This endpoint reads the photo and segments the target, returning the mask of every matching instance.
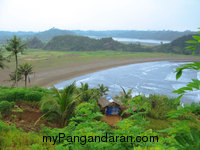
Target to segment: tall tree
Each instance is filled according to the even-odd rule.
[[[26,48],[26,43],[23,43],[21,39],[22,38],[19,38],[15,36],[13,38],[7,41],[7,45],[5,47],[6,50],[10,52],[11,52],[10,58],[11,56],[15,56],[16,68],[16,75],[15,77],[16,87],[18,87],[18,79],[17,81],[18,77],[17,78],[18,74],[18,53],[22,53]]]
[[[27,63],[26,63],[22,65],[19,65],[18,71],[20,75],[24,76],[25,82],[25,87],[27,87],[27,80],[30,74],[33,74],[32,67],[32,65]],[[30,82],[30,77],[29,80]]]

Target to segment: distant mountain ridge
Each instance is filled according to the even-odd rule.
[[[51,28],[51,29],[45,31],[39,32],[22,32],[24,31],[16,32],[4,31],[0,31],[0,43],[4,43],[7,39],[12,38],[13,34],[14,35],[21,37],[24,40],[28,38],[31,38],[36,37],[42,41],[45,42],[47,42],[53,38],[53,37],[61,35],[72,35],[89,36],[108,37],[130,38],[145,39],[164,40],[172,41],[173,40],[179,37],[190,34],[191,34],[195,33],[191,31],[178,32],[180,31],[147,31],[127,30],[114,30],[100,31],[96,31],[88,30],[90,31],[72,30],[63,30],[55,28]]]

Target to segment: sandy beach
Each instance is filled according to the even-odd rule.
[[[83,75],[101,70],[102,70],[119,66],[137,63],[149,62],[158,61],[200,61],[200,58],[193,58],[187,59],[182,57],[180,58],[175,58],[171,57],[169,58],[156,58],[142,59],[138,59],[120,60],[100,61],[92,63],[70,65],[70,66],[59,68],[52,70],[45,71],[45,70],[41,72],[36,72],[35,76],[32,77],[32,85],[38,85],[44,87],[52,86],[57,83],[77,77]]]
[[[166,58],[147,58],[137,59],[117,60],[108,60],[100,61],[100,60],[90,63],[92,62],[86,63],[79,63],[68,65],[69,66],[60,67],[53,69],[44,70],[36,72],[32,75],[31,76],[31,83],[28,84],[28,86],[32,86],[37,85],[43,87],[47,87],[52,86],[57,83],[67,80],[90,73],[115,67],[125,65],[137,63],[149,62],[158,61],[185,61],[183,62],[190,61],[200,61],[200,58],[194,57],[190,58],[178,57],[168,57]],[[0,75],[1,82],[0,83],[5,86],[9,86],[12,84],[11,83],[7,81],[7,82],[4,80],[8,80],[9,76],[9,72],[7,71],[2,71]],[[22,82],[20,82],[19,86],[23,86],[25,84]]]

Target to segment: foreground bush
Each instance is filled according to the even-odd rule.
[[[14,106],[14,103],[13,103],[6,101],[1,101],[0,104],[0,112],[2,115],[6,115],[6,116],[10,114],[13,106]]]
[[[52,88],[56,96],[55,97],[51,96],[42,100],[41,103],[41,109],[44,113],[46,110],[46,114],[42,117],[46,116],[50,116],[53,114],[57,120],[60,125],[60,127],[64,127],[69,119],[71,118],[74,112],[75,106],[76,106],[78,102],[77,95],[75,95],[76,89],[75,82],[73,82],[73,83],[65,88],[62,93],[57,89],[56,88]]]
[[[47,142],[43,143],[42,136],[42,135],[30,132],[26,133],[27,132],[23,132],[19,129],[15,129],[17,128],[13,125],[9,126],[7,124],[0,120],[0,149],[6,149],[12,150],[17,149],[21,150],[26,149],[30,150],[29,149],[37,150],[35,149],[54,149],[54,147],[51,143]]]
[[[28,101],[33,102],[33,101],[37,102],[40,101],[45,94],[48,93],[49,90],[44,90],[41,88],[0,88],[0,101],[6,100],[7,101],[14,102],[22,100],[23,101]]]

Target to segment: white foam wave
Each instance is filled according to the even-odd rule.
[[[89,77],[87,78],[85,78],[77,81],[76,84],[76,85],[80,87],[81,85],[81,83],[85,83],[92,80],[94,78]]]
[[[200,80],[200,72],[197,72],[197,79]]]
[[[136,91],[135,91],[131,93],[132,97],[134,97],[139,95],[142,94]]]
[[[172,84],[173,89],[175,89],[176,90],[185,86],[185,84]]]
[[[142,86],[141,85],[142,88],[150,90],[157,90],[159,88],[154,87]]]
[[[176,81],[176,74],[172,72],[170,73],[166,76],[164,80],[171,81]]]

